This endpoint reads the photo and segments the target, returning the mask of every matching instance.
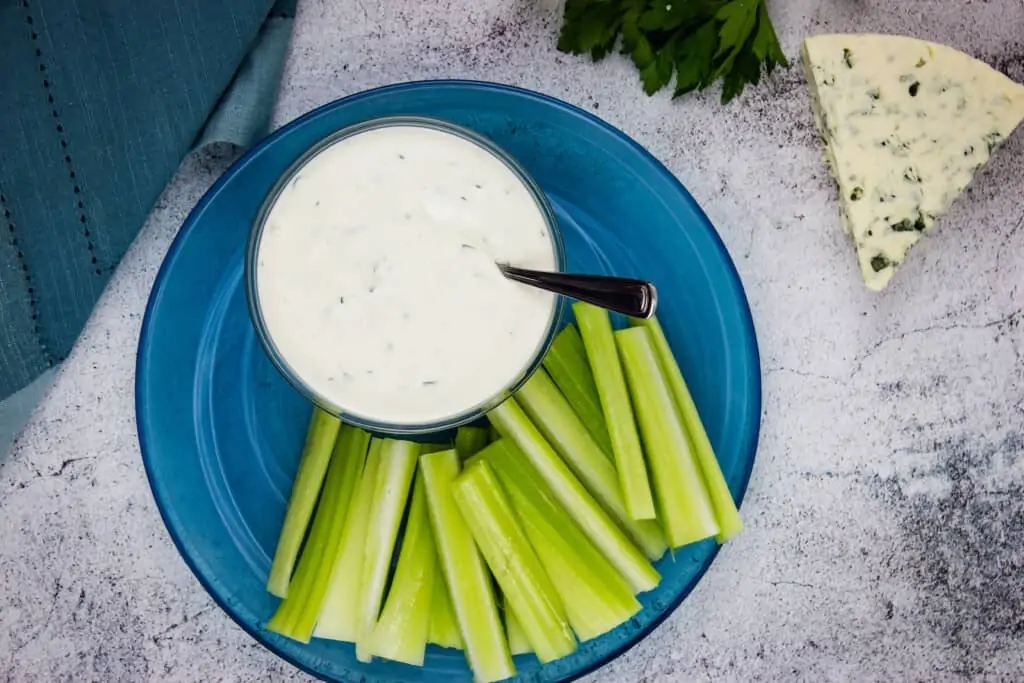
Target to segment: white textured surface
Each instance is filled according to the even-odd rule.
[[[909,680],[1024,680],[1024,203],[1024,134],[1018,131],[881,296],[865,291],[839,223],[799,69],[792,68],[723,109],[714,94],[670,100],[642,96],[632,67],[618,57],[596,66],[553,49],[560,8],[549,0],[454,0],[431,2],[302,0],[276,121],[282,123],[322,103],[370,87],[408,79],[461,76],[514,83],[588,107],[647,147],[682,179],[719,228],[745,283],[759,332],[764,372],[765,407],[759,455],[743,511],[749,529],[723,551],[690,600],[645,642],[592,677],[594,681]],[[172,548],[147,488],[134,429],[133,362],[144,304],[165,250],[193,204],[231,160],[229,155],[208,154],[186,162],[126,258],[49,397],[0,469],[0,678],[12,681],[201,681],[306,680],[261,648],[215,608]],[[787,55],[795,56],[800,38],[810,31],[902,31],[962,48],[1024,81],[1024,1],[771,0],[770,6]]]

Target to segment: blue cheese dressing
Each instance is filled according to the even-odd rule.
[[[495,265],[498,261],[541,270],[556,270],[557,256],[545,217],[525,183],[499,158],[481,146],[458,135],[423,126],[404,124],[371,129],[334,142],[307,162],[284,188],[269,211],[256,254],[256,291],[267,333],[284,361],[310,389],[347,414],[375,421],[408,425],[440,422],[483,405],[513,383],[534,360],[551,324],[555,301],[553,295],[506,280]]]

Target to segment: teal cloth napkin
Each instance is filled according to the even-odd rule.
[[[0,70],[0,332],[0,453],[6,449],[52,381],[55,368],[66,358],[105,285],[164,187],[190,150],[218,141],[247,147],[265,133],[272,113],[293,22],[296,0],[229,0],[222,2],[187,0],[0,0],[0,42],[4,47],[4,68]]]

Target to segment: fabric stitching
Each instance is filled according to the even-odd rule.
[[[14,248],[27,286],[28,304],[33,326],[33,332],[48,368],[54,365],[53,359],[45,343],[38,320],[38,312],[32,280],[24,255],[18,247],[18,235],[15,223],[12,219],[10,210],[8,206],[6,197],[0,189],[0,205],[9,236],[9,244]]]
[[[56,107],[52,84],[49,78],[41,49],[39,48],[38,35],[34,27],[34,20],[30,11],[30,5],[28,0],[22,0],[22,5],[26,13],[26,21],[30,28],[32,42],[36,46],[35,55],[38,60],[39,70],[43,77],[42,85],[47,95],[47,100],[51,108],[51,112],[61,148],[64,154],[64,160],[70,180],[73,184],[73,192],[76,196],[76,208],[78,212],[81,233],[85,239],[89,256],[94,270],[94,274],[98,276],[103,274],[91,237],[91,233],[80,186],[77,182],[77,177],[62,123]]]

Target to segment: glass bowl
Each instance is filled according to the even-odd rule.
[[[566,259],[563,241],[555,215],[546,196],[532,177],[512,156],[488,139],[468,129],[440,119],[420,116],[387,116],[372,119],[341,129],[323,138],[308,148],[281,175],[263,201],[250,231],[245,255],[244,274],[246,297],[250,316],[260,343],[274,366],[293,387],[318,407],[348,423],[381,435],[407,437],[420,437],[449,430],[476,421],[511,395],[538,369],[560,325],[564,303],[562,297],[555,297],[545,335],[539,342],[529,363],[507,382],[498,392],[481,403],[438,421],[426,423],[404,423],[384,422],[346,411],[312,388],[289,364],[274,342],[263,315],[258,294],[256,262],[260,244],[268,217],[280,194],[296,174],[317,155],[341,140],[373,130],[394,126],[419,126],[454,135],[477,145],[501,161],[519,178],[534,200],[545,221],[552,244],[557,270],[564,271]]]

